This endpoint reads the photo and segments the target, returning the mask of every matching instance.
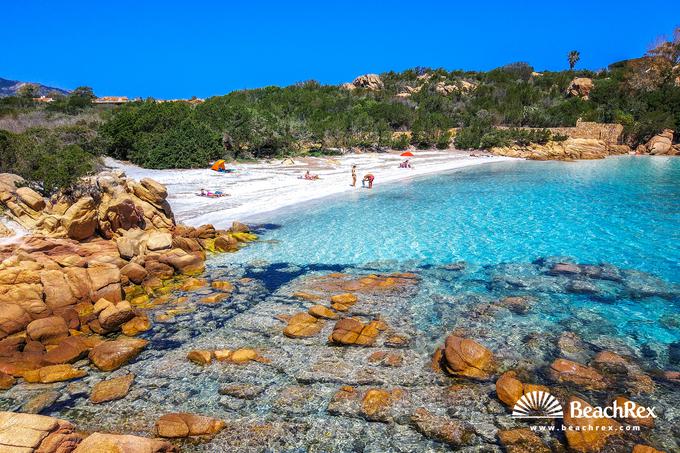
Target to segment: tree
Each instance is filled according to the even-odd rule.
[[[573,72],[573,70],[576,64],[580,59],[580,54],[577,50],[573,50],[568,53],[568,60],[570,68]]]
[[[70,93],[70,96],[74,97],[83,98],[91,100],[95,99],[96,97],[94,93],[92,88],[87,86],[80,86],[76,88]]]

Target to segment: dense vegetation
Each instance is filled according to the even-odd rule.
[[[0,129],[4,118],[22,118],[39,109],[47,125],[51,118],[61,118],[60,126],[52,129],[32,128],[17,134],[3,133],[0,143],[2,158],[0,170],[17,172],[47,192],[96,167],[97,155],[105,154],[152,168],[202,167],[215,158],[238,159],[280,156],[303,153],[335,153],[354,147],[365,149],[450,147],[452,139],[458,148],[486,148],[511,144],[541,143],[558,139],[542,128],[574,125],[577,119],[623,123],[627,142],[633,146],[647,140],[663,128],[680,129],[680,87],[677,80],[680,57],[680,35],[673,40],[662,43],[643,58],[615,64],[600,72],[573,70],[580,56],[577,51],[568,54],[569,71],[537,73],[528,63],[514,63],[486,72],[447,71],[442,69],[419,68],[380,74],[382,86],[377,89],[324,86],[312,80],[284,88],[276,87],[239,91],[211,98],[196,106],[180,102],[157,103],[152,99],[134,102],[113,109],[92,105],[93,91],[83,86],[66,96],[56,95],[56,101],[42,106],[33,102],[30,88],[15,97],[0,99]],[[593,78],[594,85],[588,99],[566,95],[568,85],[576,77]],[[94,139],[81,141],[66,133],[69,128],[89,129]],[[539,129],[533,132],[515,128],[528,126]],[[47,167],[56,169],[57,176],[48,175]],[[99,121],[89,121],[94,112]],[[73,122],[65,123],[64,118],[74,118]]]

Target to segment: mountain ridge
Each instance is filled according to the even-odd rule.
[[[25,82],[7,79],[0,77],[0,97],[6,97],[16,95],[19,89],[24,85],[28,83],[32,83],[34,82]],[[61,88],[52,87],[38,83],[34,83],[34,84],[38,86],[38,91],[41,96],[45,96],[53,92],[57,92],[61,94],[65,95],[69,93],[69,91]]]

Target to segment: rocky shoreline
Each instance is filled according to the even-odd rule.
[[[204,281],[190,277],[203,273],[207,254],[237,251],[241,245],[256,238],[245,225],[236,223],[228,230],[216,230],[210,225],[195,228],[176,224],[163,186],[148,178],[136,183],[121,172],[105,172],[81,182],[77,194],[61,193],[47,200],[30,188],[21,186],[21,179],[13,175],[0,175],[0,202],[8,216],[31,233],[0,247],[0,384],[5,391],[17,384],[52,385],[59,382],[76,381],[88,375],[87,368],[111,373],[132,360],[148,346],[148,340],[133,338],[153,327],[146,311],[149,307],[166,304],[174,291],[203,285]],[[4,451],[70,451],[83,439],[70,423],[61,420],[22,414],[2,413],[0,445]],[[174,447],[166,443],[105,434],[93,434],[80,444],[77,451],[104,451],[103,445],[117,445],[125,451],[173,451]],[[99,382],[92,390],[91,401],[101,403],[126,396],[133,379],[129,375]],[[23,404],[22,412],[39,413],[61,395],[48,392]],[[212,282],[212,286],[224,296],[207,297],[204,303],[217,303],[232,289],[229,282]],[[170,309],[164,318],[170,319],[175,313]]]

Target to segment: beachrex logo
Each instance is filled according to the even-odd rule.
[[[601,407],[584,406],[580,401],[575,400],[570,402],[568,409],[572,418],[618,418],[622,419],[645,418],[657,418],[655,411],[655,407],[645,407],[637,405],[630,401],[620,404],[614,401],[611,406]],[[527,418],[531,419],[552,418],[563,418],[564,414],[562,406],[558,400],[548,392],[542,391],[532,391],[522,396],[517,402],[513,408],[512,416],[516,418]]]
[[[563,409],[560,403],[554,396],[547,392],[541,391],[532,391],[522,395],[513,408],[512,416],[516,418],[563,418]]]

